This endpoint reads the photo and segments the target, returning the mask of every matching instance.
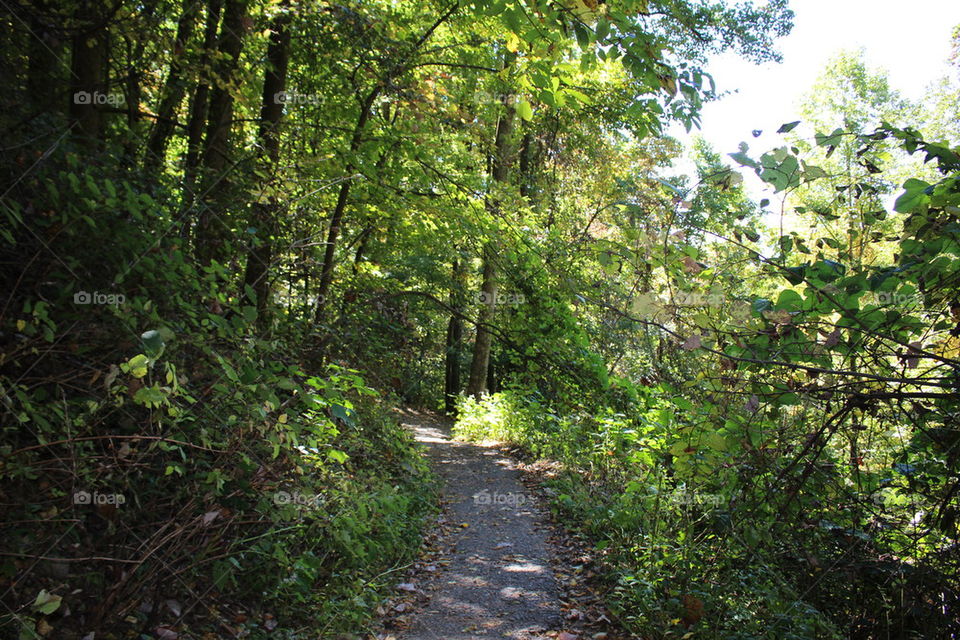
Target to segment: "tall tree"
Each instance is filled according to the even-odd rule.
[[[90,144],[96,144],[102,137],[103,121],[100,102],[107,96],[108,44],[108,25],[110,16],[106,15],[103,7],[90,3],[77,3],[74,18],[75,30],[71,45],[71,80],[69,100],[69,115],[76,124],[76,132]]]
[[[143,161],[144,169],[149,173],[156,171],[164,162],[166,149],[176,124],[176,116],[187,90],[188,86],[186,74],[190,58],[188,51],[201,5],[197,0],[184,0],[178,22],[173,48],[173,55],[166,80],[161,93],[161,99],[154,124],[147,143]]]
[[[284,109],[283,95],[285,91],[291,38],[289,27],[290,15],[285,2],[272,22],[267,53],[258,138],[261,155],[262,173],[266,178],[264,186],[267,191],[252,206],[251,226],[255,231],[255,237],[248,252],[243,284],[255,294],[259,322],[264,324],[269,294],[269,269],[273,259],[278,219],[282,211],[276,185],[278,164],[280,156],[280,125]],[[249,294],[245,292],[244,296],[249,303]]]
[[[495,316],[497,296],[497,262],[499,258],[495,239],[490,239],[483,245],[483,272],[478,319],[469,379],[466,391],[468,395],[478,397],[488,388],[488,373],[493,336],[490,327]],[[493,149],[490,165],[491,186],[496,191],[488,196],[488,206],[491,216],[496,219],[502,215],[501,190],[508,184],[513,156],[513,136],[516,111],[512,93],[504,93],[501,100],[503,109],[496,125]],[[516,58],[515,54],[508,54],[503,67],[508,73]]]
[[[207,0],[204,34],[197,66],[198,70],[197,77],[190,100],[186,130],[186,152],[183,164],[182,205],[186,210],[196,204],[197,177],[202,152],[203,134],[208,111],[211,78],[208,71],[214,54],[221,17],[223,0]],[[182,226],[182,236],[187,237],[193,221],[187,220]]]
[[[453,260],[452,269],[452,284],[449,302],[452,311],[448,321],[445,344],[444,410],[447,415],[454,415],[456,408],[456,400],[461,391],[461,364],[463,332],[463,298],[466,286],[466,267],[463,255],[458,257]]]
[[[223,22],[220,30],[218,52],[219,62],[216,75],[217,83],[211,92],[201,162],[200,196],[202,205],[198,213],[194,243],[195,256],[201,264],[206,265],[216,259],[222,259],[228,222],[225,218],[228,208],[224,199],[228,193],[229,174],[232,170],[231,135],[234,125],[234,86],[237,79],[240,54],[248,24],[247,11],[249,0],[225,0]]]

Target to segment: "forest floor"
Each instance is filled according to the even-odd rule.
[[[405,601],[393,604],[387,625],[395,630],[378,637],[402,640],[470,640],[500,638],[515,640],[602,640],[615,637],[596,625],[597,607],[594,602],[574,606],[582,565],[571,566],[577,562],[577,546],[551,525],[536,483],[522,476],[522,464],[508,456],[493,443],[482,445],[453,441],[448,420],[428,412],[404,410],[400,419],[425,448],[425,454],[442,482],[443,509],[434,531],[428,532],[429,559],[419,563],[406,582],[396,585]]]

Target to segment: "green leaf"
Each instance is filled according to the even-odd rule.
[[[563,90],[563,94],[571,96],[577,100],[582,104],[587,105],[591,104],[592,102],[591,98],[585,94],[577,90],[570,88],[566,88]]]
[[[768,299],[761,298],[753,300],[751,307],[755,314],[759,315],[764,311],[769,310],[773,308],[773,303]]]
[[[144,346],[144,351],[148,358],[155,360],[161,355],[165,347],[165,342],[160,332],[156,330],[149,330],[140,335]]]
[[[328,453],[328,458],[342,464],[350,457],[344,452],[336,449],[331,449]]]
[[[929,193],[933,187],[927,183],[918,179],[908,179],[903,186],[906,192],[898,197],[894,205],[894,210],[901,213],[906,213],[914,211],[923,203],[929,199]]]
[[[783,124],[776,132],[782,134],[787,133],[791,131],[799,125],[802,121],[795,121]]]
[[[828,135],[820,133],[816,133],[815,136],[816,142],[818,146],[834,146],[840,143],[841,140],[844,133],[843,129],[837,127],[832,134]]]
[[[356,413],[352,410],[339,404],[332,404],[330,408],[332,414],[349,426],[355,426],[354,414]]]
[[[142,387],[134,395],[134,402],[145,406],[149,408],[159,408],[166,400],[166,395],[160,387],[155,385],[150,387]]]
[[[597,41],[602,41],[609,35],[610,27],[610,23],[606,18],[602,18],[598,21],[595,32]]]
[[[783,270],[786,272],[785,277],[790,283],[796,285],[800,284],[804,281],[806,274],[806,265],[800,265],[802,266],[788,267]]]
[[[35,611],[45,615],[48,615],[56,611],[61,605],[62,598],[63,597],[51,594],[45,590],[41,590],[38,594],[31,608]]]
[[[729,154],[730,157],[740,164],[744,166],[748,166],[752,168],[759,168],[759,164],[748,156],[742,151],[738,152]]]
[[[841,277],[846,273],[846,266],[837,262],[829,260],[823,260],[810,266],[812,271],[811,277],[818,279],[823,282],[832,282]]]
[[[533,116],[532,108],[529,102],[525,100],[519,100],[516,105],[516,112],[523,120],[528,121],[532,120]]]
[[[574,25],[574,30],[577,42],[581,48],[586,49],[590,44],[590,37],[586,28],[581,23],[577,22]]]
[[[779,309],[789,311],[798,311],[802,309],[803,303],[803,298],[797,292],[787,289],[780,292],[776,306]]]
[[[781,251],[784,255],[788,255],[792,251],[793,247],[793,238],[790,236],[781,236],[779,239],[779,246]]]

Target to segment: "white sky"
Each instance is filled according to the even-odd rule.
[[[952,28],[960,22],[960,0],[792,0],[791,7],[796,14],[793,32],[776,43],[784,62],[755,65],[729,53],[716,57],[706,69],[714,76],[719,91],[738,91],[704,107],[700,134],[722,155],[736,151],[740,141],[747,141],[752,151],[765,151],[777,145],[778,137],[772,135],[781,124],[800,119],[798,109],[801,96],[809,90],[828,58],[844,49],[865,48],[867,65],[888,70],[892,86],[908,99],[919,99],[927,86],[936,79],[952,73],[947,64]],[[669,132],[687,143],[690,137],[681,126],[673,126]],[[750,132],[759,128],[768,134],[755,139]]]

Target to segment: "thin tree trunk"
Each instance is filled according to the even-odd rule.
[[[496,368],[493,356],[493,352],[491,347],[491,352],[488,361],[486,385],[486,391],[491,394],[498,392],[496,373]]]
[[[187,151],[184,163],[184,203],[191,202],[200,156],[204,124],[205,124],[209,101],[209,80],[201,74],[191,98],[187,128]],[[207,10],[202,49],[197,65],[201,72],[209,66],[212,52],[215,46],[219,26],[222,0],[209,0]]]
[[[359,271],[361,262],[365,254],[368,243],[374,234],[374,226],[369,226],[361,232],[361,236],[359,240],[352,267],[352,272],[355,276]]]
[[[494,318],[497,289],[497,276],[495,262],[498,256],[492,239],[485,244],[483,252],[483,279],[481,291],[481,306],[479,315],[467,393],[478,398],[488,389],[487,378],[492,342],[492,335],[488,328]],[[504,113],[497,123],[494,150],[491,166],[491,175],[494,183],[503,184],[508,181],[511,160],[510,143],[514,127],[515,111],[508,96],[504,95],[503,101]],[[487,204],[492,216],[500,215],[500,203],[492,198]],[[509,68],[515,58],[515,54],[511,54],[504,65]]]
[[[324,318],[329,289],[332,282],[335,264],[335,252],[341,224],[348,200],[351,184],[350,178],[357,167],[349,161],[346,167],[347,178],[341,185],[335,207],[331,218],[324,255],[318,292],[315,322],[319,324]],[[359,116],[353,132],[349,149],[351,158],[359,148],[374,102],[383,89],[406,70],[406,63],[427,41],[438,27],[451,17],[459,9],[459,3],[453,3],[420,37],[408,52],[407,57],[382,79],[376,85],[362,102]]]
[[[224,226],[227,222],[220,218],[226,211],[221,201],[227,185],[224,174],[230,157],[230,136],[232,127],[234,100],[229,86],[236,72],[243,43],[247,4],[248,0],[226,0],[222,27],[220,31],[218,82],[211,93],[202,160],[200,166],[203,204],[197,218],[197,232],[195,240],[195,257],[202,266],[222,257],[225,238]]]
[[[258,136],[264,155],[266,176],[275,173],[280,153],[279,127],[283,112],[283,104],[277,97],[278,93],[285,91],[289,57],[290,33],[288,29],[289,16],[283,10],[272,27],[267,53],[267,66],[263,88],[260,124]],[[244,297],[247,303],[251,302],[246,291],[247,286],[255,293],[258,323],[261,327],[266,326],[266,313],[269,294],[269,269],[273,256],[273,244],[281,208],[274,196],[270,196],[268,203],[254,202],[252,225],[256,230],[257,241],[251,246],[247,260],[244,280],[245,288]]]
[[[456,400],[461,390],[461,361],[463,328],[462,314],[462,294],[466,273],[465,262],[461,260],[454,260],[452,267],[454,284],[449,297],[450,305],[453,310],[448,323],[446,339],[444,402],[445,414],[454,415],[456,410]]]
[[[317,293],[318,299],[315,315],[315,321],[319,323],[324,319],[327,298],[333,277],[336,246],[339,236],[341,224],[348,200],[352,182],[350,178],[356,167],[349,161],[345,168],[347,177],[341,184],[336,204],[330,221],[321,271],[321,275]],[[358,150],[363,138],[363,134],[372,109],[373,104],[380,92],[382,85],[378,85],[367,96],[361,105],[360,113],[352,135],[349,151],[351,157]]]
[[[143,160],[143,166],[148,175],[158,170],[162,165],[169,140],[173,132],[176,114],[186,92],[186,84],[184,73],[187,67],[185,55],[185,51],[189,41],[193,36],[197,10],[199,3],[195,0],[184,0],[181,15],[178,21],[175,44],[170,69],[162,93],[162,97],[157,113],[157,117],[149,138]]]

